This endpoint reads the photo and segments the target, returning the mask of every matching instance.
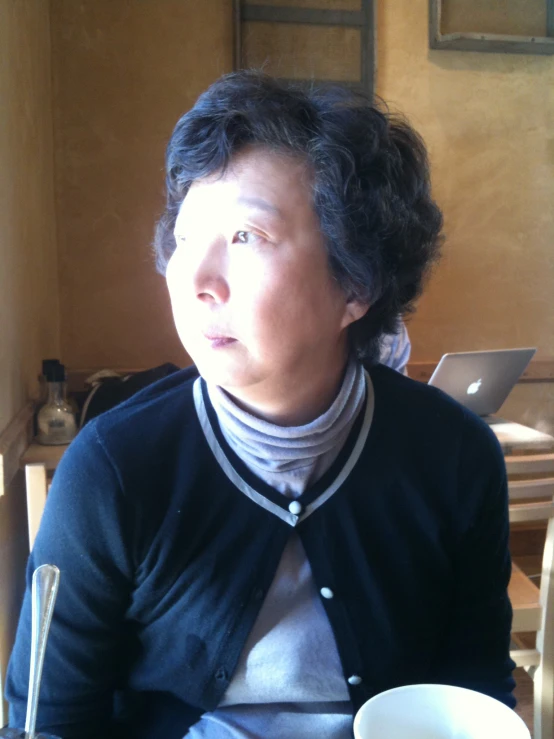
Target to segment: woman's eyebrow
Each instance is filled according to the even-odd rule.
[[[277,207],[273,205],[261,198],[257,197],[251,197],[243,196],[238,198],[237,202],[240,204],[251,206],[267,212],[283,220],[284,218],[282,213]]]

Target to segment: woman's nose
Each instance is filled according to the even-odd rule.
[[[197,299],[203,302],[223,303],[228,300],[230,292],[227,277],[228,257],[225,239],[217,238],[206,244],[197,247],[193,267],[193,286]]]

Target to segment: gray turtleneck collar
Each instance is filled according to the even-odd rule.
[[[294,427],[283,427],[258,418],[238,407],[231,397],[219,387],[208,383],[209,396],[218,418],[223,434],[231,447],[253,473],[287,497],[295,498],[324,474],[334,461],[345,442],[359,412],[363,405],[366,390],[363,366],[352,358],[348,364],[339,393],[329,409],[310,423]]]

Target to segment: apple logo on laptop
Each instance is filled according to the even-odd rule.
[[[473,395],[477,393],[478,393],[482,383],[482,378],[480,378],[475,382],[471,383],[468,387],[466,391],[468,395]]]

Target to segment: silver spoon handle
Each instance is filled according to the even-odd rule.
[[[60,573],[58,568],[52,565],[46,564],[37,568],[33,574],[32,587],[32,633],[29,687],[25,731],[29,739],[34,739],[41,679],[46,646],[59,584]]]

